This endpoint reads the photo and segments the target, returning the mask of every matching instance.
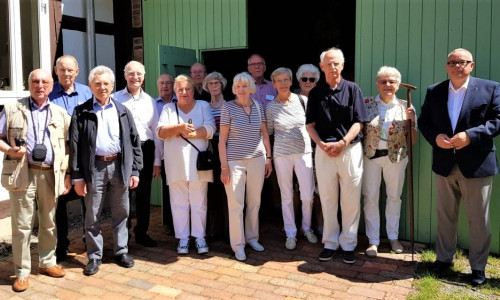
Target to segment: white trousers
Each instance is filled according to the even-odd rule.
[[[287,237],[295,237],[297,233],[294,211],[293,198],[293,177],[294,169],[299,185],[300,197],[302,204],[302,230],[306,231],[310,229],[313,203],[314,181],[312,157],[311,153],[304,154],[300,153],[274,158],[274,164],[281,195],[282,212],[285,232]]]
[[[261,193],[265,175],[265,157],[261,156],[256,158],[230,161],[228,161],[228,165],[230,174],[230,182],[225,186],[228,202],[230,242],[232,250],[236,252],[245,247],[245,242],[258,241],[259,237],[259,212],[261,200]],[[243,213],[245,205],[246,200],[245,219],[245,223],[243,223]]]
[[[366,227],[366,234],[369,240],[369,244],[380,245],[380,221],[379,204],[381,180],[383,175],[387,195],[385,212],[387,237],[391,240],[397,240],[399,233],[399,225],[401,206],[402,201],[400,197],[404,186],[406,165],[408,161],[408,156],[402,160],[394,163],[389,160],[388,156],[384,156],[379,158],[371,159],[364,157],[364,163],[362,190],[362,194],[364,201],[364,211]]]
[[[207,214],[207,182],[203,181],[178,181],[169,184],[170,199],[175,235],[176,239],[187,239],[190,235],[196,238],[201,238],[205,237],[206,222]],[[190,223],[191,225],[191,234],[190,231]]]
[[[339,246],[345,251],[353,251],[357,244],[357,238],[360,214],[360,207],[361,185],[363,166],[363,156],[361,143],[357,143],[347,147],[336,157],[330,157],[324,151],[317,147],[315,156],[317,180],[324,221],[324,225],[322,241],[324,244],[324,248],[336,250]],[[337,217],[339,198],[339,187],[340,189],[340,201],[342,221],[342,231],[341,233]]]

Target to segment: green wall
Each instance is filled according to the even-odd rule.
[[[362,89],[365,96],[376,94],[375,83],[376,72],[383,65],[395,66],[401,73],[403,82],[415,85],[419,88],[412,93],[412,101],[419,114],[423,102],[427,85],[447,79],[445,65],[447,54],[453,49],[461,47],[466,48],[472,52],[476,65],[474,76],[500,81],[500,57],[498,53],[500,46],[500,1],[490,0],[357,0],[356,15],[356,40],[355,67],[356,81]],[[431,169],[431,148],[421,135],[414,149],[413,163],[414,167],[415,240],[426,243],[434,243],[436,234],[435,203],[435,179]],[[490,207],[490,215],[492,230],[492,252],[500,254],[500,218],[496,217],[500,212],[500,177],[496,175]],[[408,194],[404,192],[400,236],[404,239],[410,239]],[[468,226],[462,207],[459,234],[459,246],[468,247]],[[398,96],[406,99],[406,90],[400,89]],[[497,138],[496,143],[498,149],[500,142]]]
[[[247,47],[247,15],[246,0],[142,0],[143,16],[144,56],[144,64],[147,71],[145,79],[145,91],[153,97],[157,96],[156,78],[160,75],[160,45],[171,46],[182,48],[194,49],[200,61],[200,52],[206,50],[229,49],[243,48]],[[151,203],[155,205],[161,205],[161,179],[154,179],[152,187]]]

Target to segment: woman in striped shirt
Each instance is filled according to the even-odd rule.
[[[248,73],[244,72],[236,75],[233,80],[232,91],[237,96],[235,100],[225,103],[221,109],[220,133],[219,138],[219,153],[221,164],[221,181],[224,183],[228,200],[230,241],[232,249],[237,260],[242,261],[246,260],[246,255],[244,249],[246,242],[256,251],[263,251],[264,247],[258,242],[259,236],[259,211],[264,177],[269,177],[272,171],[271,160],[271,152],[269,138],[265,123],[264,112],[256,100],[251,99],[250,95],[255,92],[255,82]],[[245,223],[243,223],[243,212],[246,202],[246,210]]]
[[[267,105],[266,112],[267,127],[269,134],[274,134],[274,164],[281,193],[283,219],[286,238],[285,249],[292,250],[296,248],[296,238],[297,230],[295,222],[293,199],[293,177],[294,169],[298,180],[302,205],[302,231],[309,242],[314,243],[318,241],[311,228],[311,221],[313,201],[314,184],[312,154],[311,142],[305,126],[305,106],[304,99],[289,91],[292,84],[292,71],[287,68],[278,68],[271,75],[271,79],[278,93],[274,100]]]

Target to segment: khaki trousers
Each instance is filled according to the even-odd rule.
[[[29,185],[27,191],[17,192],[9,192],[10,198],[12,230],[12,246],[15,275],[20,278],[29,276],[31,269],[31,263],[30,246],[31,234],[35,218],[35,213],[38,213],[39,228],[38,233],[39,267],[49,268],[57,264],[55,255],[56,241],[55,214],[57,200],[55,196],[55,179],[53,170],[41,170],[29,169]]]

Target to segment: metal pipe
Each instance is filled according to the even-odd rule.
[[[87,54],[88,70],[93,69],[96,65],[96,52],[95,29],[95,9],[94,0],[86,0],[86,20],[87,42],[88,45],[87,50]]]

